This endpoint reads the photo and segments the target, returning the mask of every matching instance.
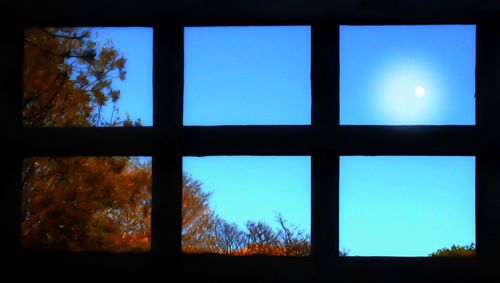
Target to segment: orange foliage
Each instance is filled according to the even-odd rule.
[[[117,78],[124,81],[126,59],[117,52],[111,45],[97,46],[90,36],[90,30],[78,28],[48,28],[35,27],[25,29],[24,38],[23,100],[22,118],[24,126],[47,127],[59,127],[116,126],[121,125],[130,126],[139,125],[139,123],[132,123],[128,118],[124,121],[120,121],[115,115],[116,107],[111,117],[107,118],[101,116],[102,108],[110,102],[114,103],[120,98],[120,91],[112,88],[112,79]]]
[[[125,157],[72,157],[68,158],[30,158],[23,161],[21,244],[25,248],[49,250],[128,252],[137,251],[145,251],[150,249],[151,201],[151,165],[141,163],[136,159]]]
[[[25,248],[73,251],[98,251],[125,252],[150,250],[151,174],[150,165],[142,164],[136,159],[125,157],[72,157],[68,158],[27,158],[23,164],[21,244]],[[118,54],[110,42],[99,47],[91,36],[91,29],[73,28],[49,28],[34,27],[25,29],[24,38],[23,99],[22,117],[24,126],[39,127],[139,126],[141,122],[133,122],[128,118],[124,121],[120,121],[115,107],[109,120],[101,116],[102,108],[109,103],[116,103],[120,97],[120,91],[112,88],[112,79],[117,78],[124,81],[126,59]]]

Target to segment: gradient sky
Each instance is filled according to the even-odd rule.
[[[345,125],[475,125],[475,25],[421,25],[419,26],[340,26],[340,124]],[[425,95],[419,96],[415,94],[415,90],[419,85],[425,89]]]
[[[396,26],[364,27],[342,26],[340,30],[341,83],[340,88],[341,124],[392,125],[423,124],[446,124],[475,125],[474,73],[475,63],[475,26]],[[475,242],[475,157],[366,157],[352,156],[340,158],[340,249],[350,250],[350,255],[377,256],[425,256],[438,249],[457,244],[463,245]],[[310,124],[310,27],[235,27],[185,28],[185,70],[184,125],[225,125]],[[204,184],[203,191],[212,192],[211,205],[221,217],[242,227],[249,220],[263,220],[274,226],[274,212],[280,212],[291,223],[310,231],[310,157],[242,156],[184,157],[182,169]],[[127,82],[114,84],[122,90],[121,113],[129,112],[133,119],[140,117],[144,125],[152,125],[151,68],[151,54],[144,57],[152,48],[152,29],[131,30],[110,28],[100,32],[100,38],[112,37],[116,47],[127,56]],[[417,86],[423,86],[426,92],[421,98],[413,92]]]
[[[275,212],[281,213],[290,224],[298,225],[310,233],[311,214],[310,193],[311,180],[310,173],[310,157],[296,156],[212,156],[208,157],[183,157],[183,171],[189,173],[194,178],[202,182],[204,191],[212,193],[210,204],[217,214],[228,221],[236,223],[243,229],[246,222],[250,220],[255,221],[262,220],[274,227],[276,226],[274,220]]]
[[[184,81],[184,125],[309,125],[311,120],[310,48],[310,26],[284,26],[279,27],[185,27],[184,53],[185,64]]]

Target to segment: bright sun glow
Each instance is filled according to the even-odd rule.
[[[421,86],[417,86],[414,91],[416,95],[421,97],[425,95],[425,89]]]

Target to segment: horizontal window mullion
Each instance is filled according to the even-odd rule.
[[[182,132],[181,149],[183,155],[221,155],[225,154],[276,155],[344,154],[389,155],[473,155],[483,152],[493,153],[500,152],[495,145],[494,140],[480,134],[478,128],[471,126],[345,126],[330,129],[304,126],[233,126],[229,127],[184,127]]]
[[[233,126],[199,127],[194,126],[192,127],[184,127],[182,134],[182,155],[236,155],[240,154],[247,155],[305,155],[312,151],[312,142],[314,138],[314,130],[308,126]]]
[[[486,137],[480,135],[478,129],[472,126],[343,126],[338,128],[336,144],[337,144],[336,150],[341,154],[393,155],[473,155],[480,152],[495,152],[497,149],[494,144]]]
[[[152,155],[161,143],[163,148],[172,150],[176,150],[175,141],[175,133],[166,134],[161,131],[150,128],[79,128],[56,129],[39,128],[35,129],[25,129],[12,137],[10,141],[12,149],[19,154],[24,155],[61,155],[65,156],[74,155]]]

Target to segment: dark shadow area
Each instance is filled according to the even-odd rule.
[[[162,4],[154,0],[113,2],[90,0],[85,2],[71,1],[17,1],[2,10],[6,29],[0,40],[3,59],[0,69],[3,102],[0,114],[0,128],[5,169],[0,171],[2,245],[0,275],[7,280],[28,278],[65,282],[73,280],[121,280],[155,281],[180,280],[261,282],[266,281],[351,282],[497,282],[500,277],[499,261],[500,247],[500,130],[498,68],[500,61],[500,2],[494,1],[459,0],[357,1],[258,0],[254,1],[172,1]],[[338,79],[338,28],[340,24],[394,25],[399,24],[477,24],[476,106],[476,126],[410,127],[339,126]],[[338,257],[338,159],[339,155],[463,155],[476,156],[476,255],[472,257],[434,257],[412,258]],[[182,127],[183,70],[183,27],[189,25],[285,25],[311,25],[311,96],[312,103],[311,126]],[[312,159],[311,216],[311,254],[307,257],[294,257],[255,255],[239,257],[216,254],[182,254],[182,190],[182,156],[238,155],[309,155]],[[46,88],[56,91],[58,86],[71,88],[67,76],[52,70],[47,73],[47,79],[41,78],[37,91],[25,96],[23,85],[25,47],[31,44],[25,42],[25,29],[36,26],[47,27],[122,26],[154,26],[154,128],[126,127],[121,128],[73,127],[74,123],[86,126],[92,124],[85,117],[89,112],[78,110],[70,128],[46,128],[42,125],[70,125],[56,118],[61,109],[45,110],[49,97],[24,114],[42,117],[34,127],[26,127],[23,119],[24,104]],[[60,251],[27,250],[20,247],[47,246],[48,235],[41,233],[31,234],[37,223],[22,224],[32,218],[24,211],[30,206],[22,203],[33,196],[23,197],[22,170],[29,172],[30,164],[22,162],[50,156],[62,159],[77,156],[108,158],[112,156],[152,156],[151,250],[143,253],[106,253],[114,244],[106,241],[79,243],[81,252],[67,252],[70,240],[52,244]],[[74,196],[57,196],[58,201],[35,209],[53,213],[52,206],[63,206],[63,200],[71,200]],[[52,228],[59,230],[82,221],[65,220]],[[76,55],[91,59],[91,49],[82,48]],[[82,171],[62,162],[58,169]],[[33,236],[23,244],[22,230]],[[44,180],[34,187],[45,188],[51,183]],[[64,68],[64,63],[52,61],[51,66]],[[68,218],[72,212],[65,212],[56,217]],[[107,182],[115,178],[127,178],[120,174],[114,174]],[[458,248],[442,247],[452,252]],[[66,210],[73,210],[68,201]],[[48,165],[55,161],[44,160]],[[37,31],[38,38],[44,31]]]

